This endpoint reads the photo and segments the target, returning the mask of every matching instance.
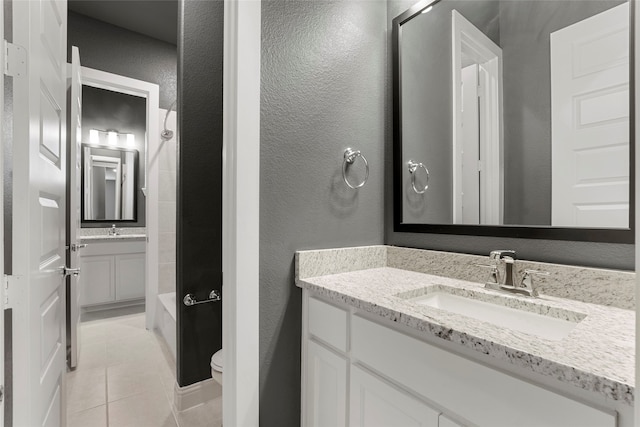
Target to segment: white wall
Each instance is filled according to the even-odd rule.
[[[176,292],[176,182],[176,155],[177,151],[176,112],[172,110],[167,120],[167,128],[174,131],[174,136],[171,140],[164,142],[161,139],[158,158],[159,170],[158,182],[159,186],[158,201],[159,234],[158,263],[158,293]],[[160,131],[164,130],[162,126],[167,110],[160,109]]]

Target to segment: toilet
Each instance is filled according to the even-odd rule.
[[[212,377],[218,384],[222,385],[223,360],[223,351],[224,350],[220,349],[212,356],[211,361],[211,371]]]

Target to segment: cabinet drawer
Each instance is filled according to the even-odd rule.
[[[347,325],[349,313],[345,310],[322,301],[313,297],[309,297],[308,302],[308,329],[310,334],[343,352],[347,352]]]
[[[87,247],[82,250],[81,256],[110,255],[126,254],[131,253],[144,253],[146,250],[146,242],[142,241],[127,242],[125,241],[116,241],[114,242],[91,242],[87,243]]]
[[[517,426],[574,427],[616,427],[616,417],[614,413],[604,412],[449,352],[427,343],[358,316],[352,316],[351,349],[353,358],[447,409],[445,413],[456,414],[480,426],[505,427]]]

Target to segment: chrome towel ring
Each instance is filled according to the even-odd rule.
[[[352,150],[351,148],[347,148],[344,153],[342,172],[343,180],[347,186],[353,189],[357,189],[363,187],[367,181],[369,176],[369,167],[368,162],[364,156],[359,150]],[[363,161],[365,166],[365,176],[363,181],[357,185],[352,185],[348,180],[346,175],[347,167],[355,162],[359,156]]]
[[[430,176],[429,171],[426,166],[422,163],[417,163],[412,160],[409,160],[408,165],[409,172],[411,175],[411,182],[413,190],[418,194],[424,194],[428,188],[428,184]],[[416,172],[418,168],[423,168],[426,173],[426,183],[421,191],[416,188]]]

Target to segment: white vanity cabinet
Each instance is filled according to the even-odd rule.
[[[126,242],[119,241],[117,242],[102,242],[90,243],[83,251],[80,259],[81,279],[81,303],[83,307],[137,300],[145,298],[145,242],[141,241]]]
[[[443,427],[486,426],[575,427],[616,427],[616,411],[601,410],[579,401],[451,352],[415,336],[415,332],[385,325],[382,320],[349,307],[326,302],[303,290],[303,357],[302,376],[303,392],[302,409],[304,426],[316,427],[348,425],[353,427],[388,426]]]
[[[423,402],[408,394],[394,387],[390,384],[354,365],[351,369],[350,378],[350,398],[349,425],[354,427],[389,426],[418,427],[438,427],[440,413]]]

